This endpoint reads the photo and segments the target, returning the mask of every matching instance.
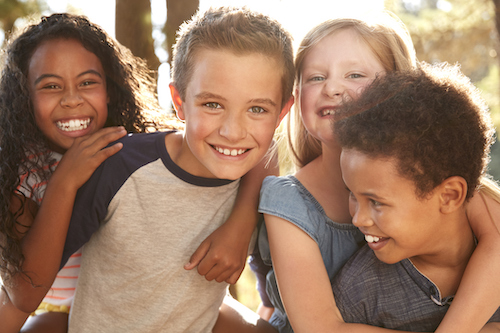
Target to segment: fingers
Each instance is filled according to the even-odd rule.
[[[110,127],[101,129],[94,133],[90,135],[85,136],[75,139],[74,145],[83,145],[87,147],[94,146],[99,150],[105,147],[110,143],[119,139],[126,134],[126,130],[121,126],[116,127]]]
[[[202,260],[206,255],[207,254],[210,247],[210,242],[205,240],[200,245],[191,257],[189,261],[190,262],[185,265],[184,264],[184,269],[189,270],[190,270],[199,265]],[[203,276],[204,274],[199,273]]]
[[[209,281],[216,280],[214,281],[221,282],[225,281],[232,284],[236,283],[244,268],[245,260],[238,260],[235,258],[228,258],[227,256],[221,257],[215,256],[217,255],[212,256],[208,255],[202,260],[198,266],[198,273],[204,276]]]

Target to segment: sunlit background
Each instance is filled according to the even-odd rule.
[[[495,28],[495,4],[494,0],[311,0],[200,0],[199,9],[203,10],[210,6],[228,5],[237,6],[243,5],[270,15],[280,21],[293,35],[296,46],[310,29],[324,20],[339,17],[369,17],[385,9],[395,12],[409,28],[419,59],[429,62],[446,61],[453,63],[458,62],[462,65],[462,69],[482,91],[484,97],[491,109],[495,124],[500,124],[500,97],[498,54],[500,50],[498,33]],[[56,12],[69,12],[86,15],[92,21],[103,27],[111,36],[115,36],[115,0],[0,0],[0,19],[2,15],[2,7],[15,2],[30,2],[47,3],[46,10],[39,14],[46,15]],[[167,86],[170,77],[165,44],[165,36],[162,30],[165,24],[167,11],[166,0],[151,0],[153,32],[155,53],[161,63],[159,67],[158,92],[160,103],[165,109],[170,109],[170,100]],[[246,271],[237,286],[239,300],[252,309],[257,307],[259,299],[256,293],[252,274]],[[500,148],[494,146],[490,171],[496,179],[500,179]],[[0,20],[0,46],[5,36]],[[15,22],[15,26],[21,26],[24,20],[20,18]]]

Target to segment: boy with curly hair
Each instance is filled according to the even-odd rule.
[[[365,235],[367,244],[354,255],[334,279],[333,288],[338,308],[347,323],[360,323],[394,329],[414,331],[434,331],[444,316],[457,289],[467,264],[476,246],[476,239],[469,225],[466,213],[467,203],[485,175],[494,132],[488,110],[478,91],[456,67],[448,65],[433,66],[423,64],[421,68],[413,71],[389,73],[375,81],[363,94],[359,100],[346,104],[339,117],[346,117],[334,123],[335,132],[343,149],[341,159],[343,178],[350,191],[350,209],[354,223]],[[500,322],[500,310],[491,317],[490,322]],[[489,323],[484,329],[498,329],[497,323]]]

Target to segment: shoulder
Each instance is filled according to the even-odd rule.
[[[261,200],[278,201],[289,201],[292,199],[298,199],[302,198],[303,194],[303,188],[299,181],[295,177],[288,175],[290,176],[283,176],[279,177],[273,176],[269,176],[264,179],[261,190]]]

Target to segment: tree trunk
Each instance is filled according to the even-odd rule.
[[[147,63],[149,68],[156,71],[160,64],[160,62],[154,51],[154,43],[152,35],[151,5],[149,0],[116,0],[116,19],[115,23],[116,35],[116,39],[123,45],[129,48],[135,56],[143,58]]]
[[[166,0],[167,10],[167,18],[164,30],[166,36],[168,56],[168,63],[171,64],[172,54],[173,45],[175,44],[176,36],[177,31],[180,25],[185,21],[189,20],[192,16],[198,10],[199,6],[199,0]]]

